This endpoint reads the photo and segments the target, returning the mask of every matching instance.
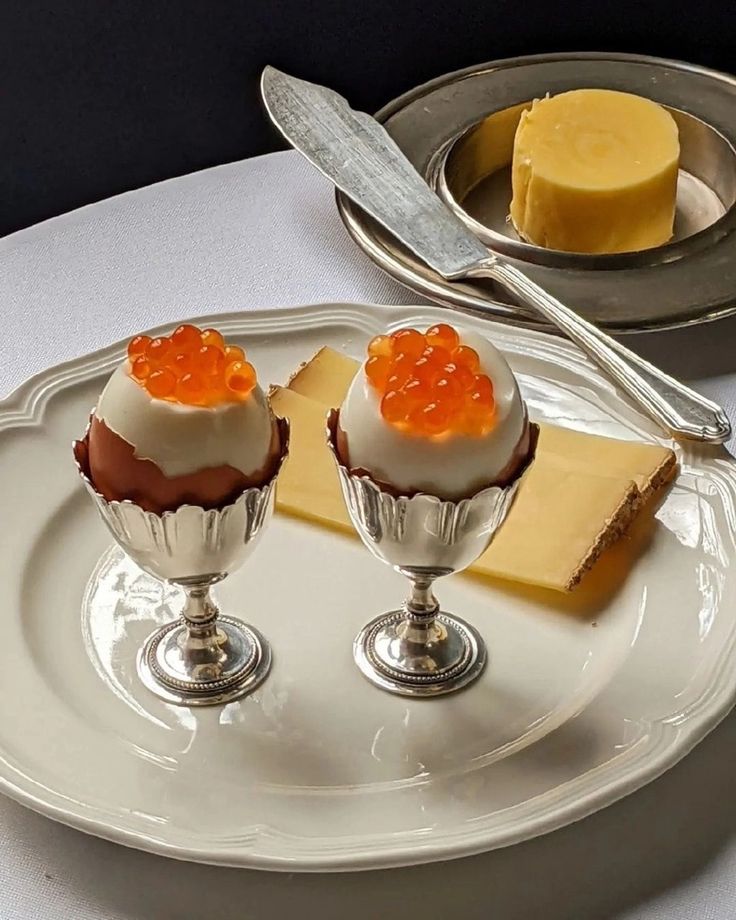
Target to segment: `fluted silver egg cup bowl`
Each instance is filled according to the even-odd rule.
[[[507,487],[491,486],[466,499],[451,502],[423,492],[409,497],[392,495],[369,477],[351,471],[342,463],[336,444],[338,414],[334,409],[328,417],[327,440],[334,457],[349,516],[364,544],[376,557],[409,579],[412,588],[402,607],[381,614],[364,626],[353,643],[354,658],[363,675],[375,685],[392,693],[412,697],[438,696],[456,691],[475,681],[485,668],[487,658],[486,645],[477,630],[459,617],[442,610],[432,591],[436,579],[465,570],[485,551],[504,520],[512,504],[523,472]]]
[[[185,598],[181,617],[152,632],[137,656],[138,676],[151,691],[167,702],[187,706],[217,705],[242,697],[260,685],[270,671],[271,653],[268,643],[256,629],[235,618],[221,616],[211,593],[212,587],[240,567],[256,546],[273,512],[276,479],[288,451],[289,425],[285,419],[276,419],[280,435],[281,453],[275,473],[263,486],[245,489],[234,502],[220,509],[206,509],[190,504],[159,514],[144,510],[131,501],[108,501],[97,491],[90,477],[84,450],[76,442],[74,453],[79,473],[110,533],[125,553],[147,573],[184,591]]]

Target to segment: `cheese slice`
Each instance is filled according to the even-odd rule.
[[[509,515],[492,545],[470,570],[477,573],[512,580],[558,591],[571,591],[601,554],[627,528],[635,513],[640,493],[632,479],[619,476],[602,476],[586,472],[551,453],[538,452],[537,458],[527,474]],[[288,417],[291,424],[290,454],[277,482],[277,507],[279,511],[354,534],[342,497],[333,458],[326,444],[326,406],[290,389],[275,387],[270,392],[271,403],[276,414]]]
[[[351,532],[352,527],[342,496],[334,461],[326,442],[326,428],[327,410],[322,404],[287,388],[272,387],[269,394],[271,405],[276,415],[288,418],[290,423],[290,436],[289,453],[277,481],[277,508],[288,513]]]
[[[572,591],[601,555],[627,530],[643,502],[673,476],[677,466],[672,450],[654,445],[611,439],[542,423],[537,456],[523,482],[509,516],[490,547],[472,567],[471,572],[562,592]],[[360,363],[325,346],[293,375],[287,388],[273,387],[270,396],[275,413],[289,417],[292,428],[290,454],[277,484],[277,506],[280,511],[352,534],[354,530],[344,505],[333,458],[326,444],[326,415],[329,408],[340,406]]]
[[[561,591],[572,591],[600,557],[629,527],[639,507],[641,497],[634,481],[620,477],[596,475],[566,463],[558,457],[543,452],[538,454],[519,490],[509,515],[488,549],[473,566],[474,572]]]
[[[358,361],[324,345],[308,362],[301,365],[288,381],[289,389],[315,400],[330,408],[334,408],[340,406],[360,365]]]
[[[673,450],[658,445],[608,438],[540,422],[540,435],[538,455],[555,454],[568,469],[633,480],[646,500],[664,484],[673,477],[676,471],[676,458]],[[323,347],[293,375],[288,385],[289,389],[315,400],[327,408],[340,406],[360,365],[358,361],[328,347]]]
[[[521,117],[515,136],[512,164],[512,186],[511,219],[519,235],[530,242],[547,248],[584,253],[610,253],[641,250],[666,243],[673,233],[680,148],[677,125],[668,111],[650,100],[627,93],[600,89],[579,89],[537,101]]]

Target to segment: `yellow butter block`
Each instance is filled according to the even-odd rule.
[[[511,164],[515,134],[522,114],[533,103],[527,102],[490,114],[463,140],[463,156],[449,157],[446,166],[448,183],[451,188],[469,192],[475,187],[479,176],[488,176]]]
[[[522,114],[516,133],[513,150],[511,219],[522,239],[547,248],[584,253],[611,253],[641,250],[666,243],[672,236],[675,211],[680,147],[677,125],[668,111],[652,101],[632,94],[600,89],[581,89],[538,100]]]

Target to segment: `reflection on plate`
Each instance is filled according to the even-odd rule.
[[[70,436],[82,427],[93,399],[123,351],[117,346],[41,374],[21,388],[0,408],[0,477],[5,526],[14,536],[1,557],[7,596],[2,664],[10,693],[0,695],[0,789],[36,810],[94,834],[159,853],[206,862],[287,870],[340,870],[430,861],[501,846],[559,827],[632,791],[676,762],[728,711],[736,688],[736,592],[733,523],[736,482],[731,462],[718,450],[682,452],[682,474],[649,528],[642,528],[570,599],[459,576],[442,585],[447,608],[475,623],[489,645],[490,665],[476,685],[460,694],[433,701],[408,700],[379,692],[363,679],[351,661],[352,636],[372,615],[390,605],[402,587],[400,576],[374,562],[358,541],[277,516],[252,562],[221,586],[222,610],[247,618],[271,640],[274,671],[252,698],[202,711],[170,706],[150,694],[137,679],[134,657],[142,639],[165,618],[164,589],[108,545],[108,538],[79,484],[69,453]],[[470,321],[468,325],[491,335],[508,356],[536,418],[619,437],[657,439],[651,426],[624,403],[571,346],[543,335]],[[279,382],[323,343],[359,355],[368,339],[389,324],[426,325],[444,315],[435,308],[329,305],[209,319],[250,350],[264,380]],[[323,668],[325,636],[331,668]]]

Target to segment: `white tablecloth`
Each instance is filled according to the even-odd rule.
[[[733,920],[736,916],[736,716],[731,716],[672,772],[628,799],[567,829],[513,848],[437,866],[359,874],[324,876],[279,875],[188,865],[115,846],[60,826],[0,797],[0,920],[27,920],[31,917],[120,920],[279,920],[291,916],[366,920],[380,917],[495,918],[502,920]],[[203,313],[326,301],[420,302],[370,264],[349,240],[336,215],[330,187],[294,153],[281,153],[201,172],[99,203],[0,240],[0,307],[3,323],[0,345],[0,392],[6,393],[31,374],[157,323]],[[640,352],[719,399],[736,420],[736,319],[714,325],[629,340]]]

